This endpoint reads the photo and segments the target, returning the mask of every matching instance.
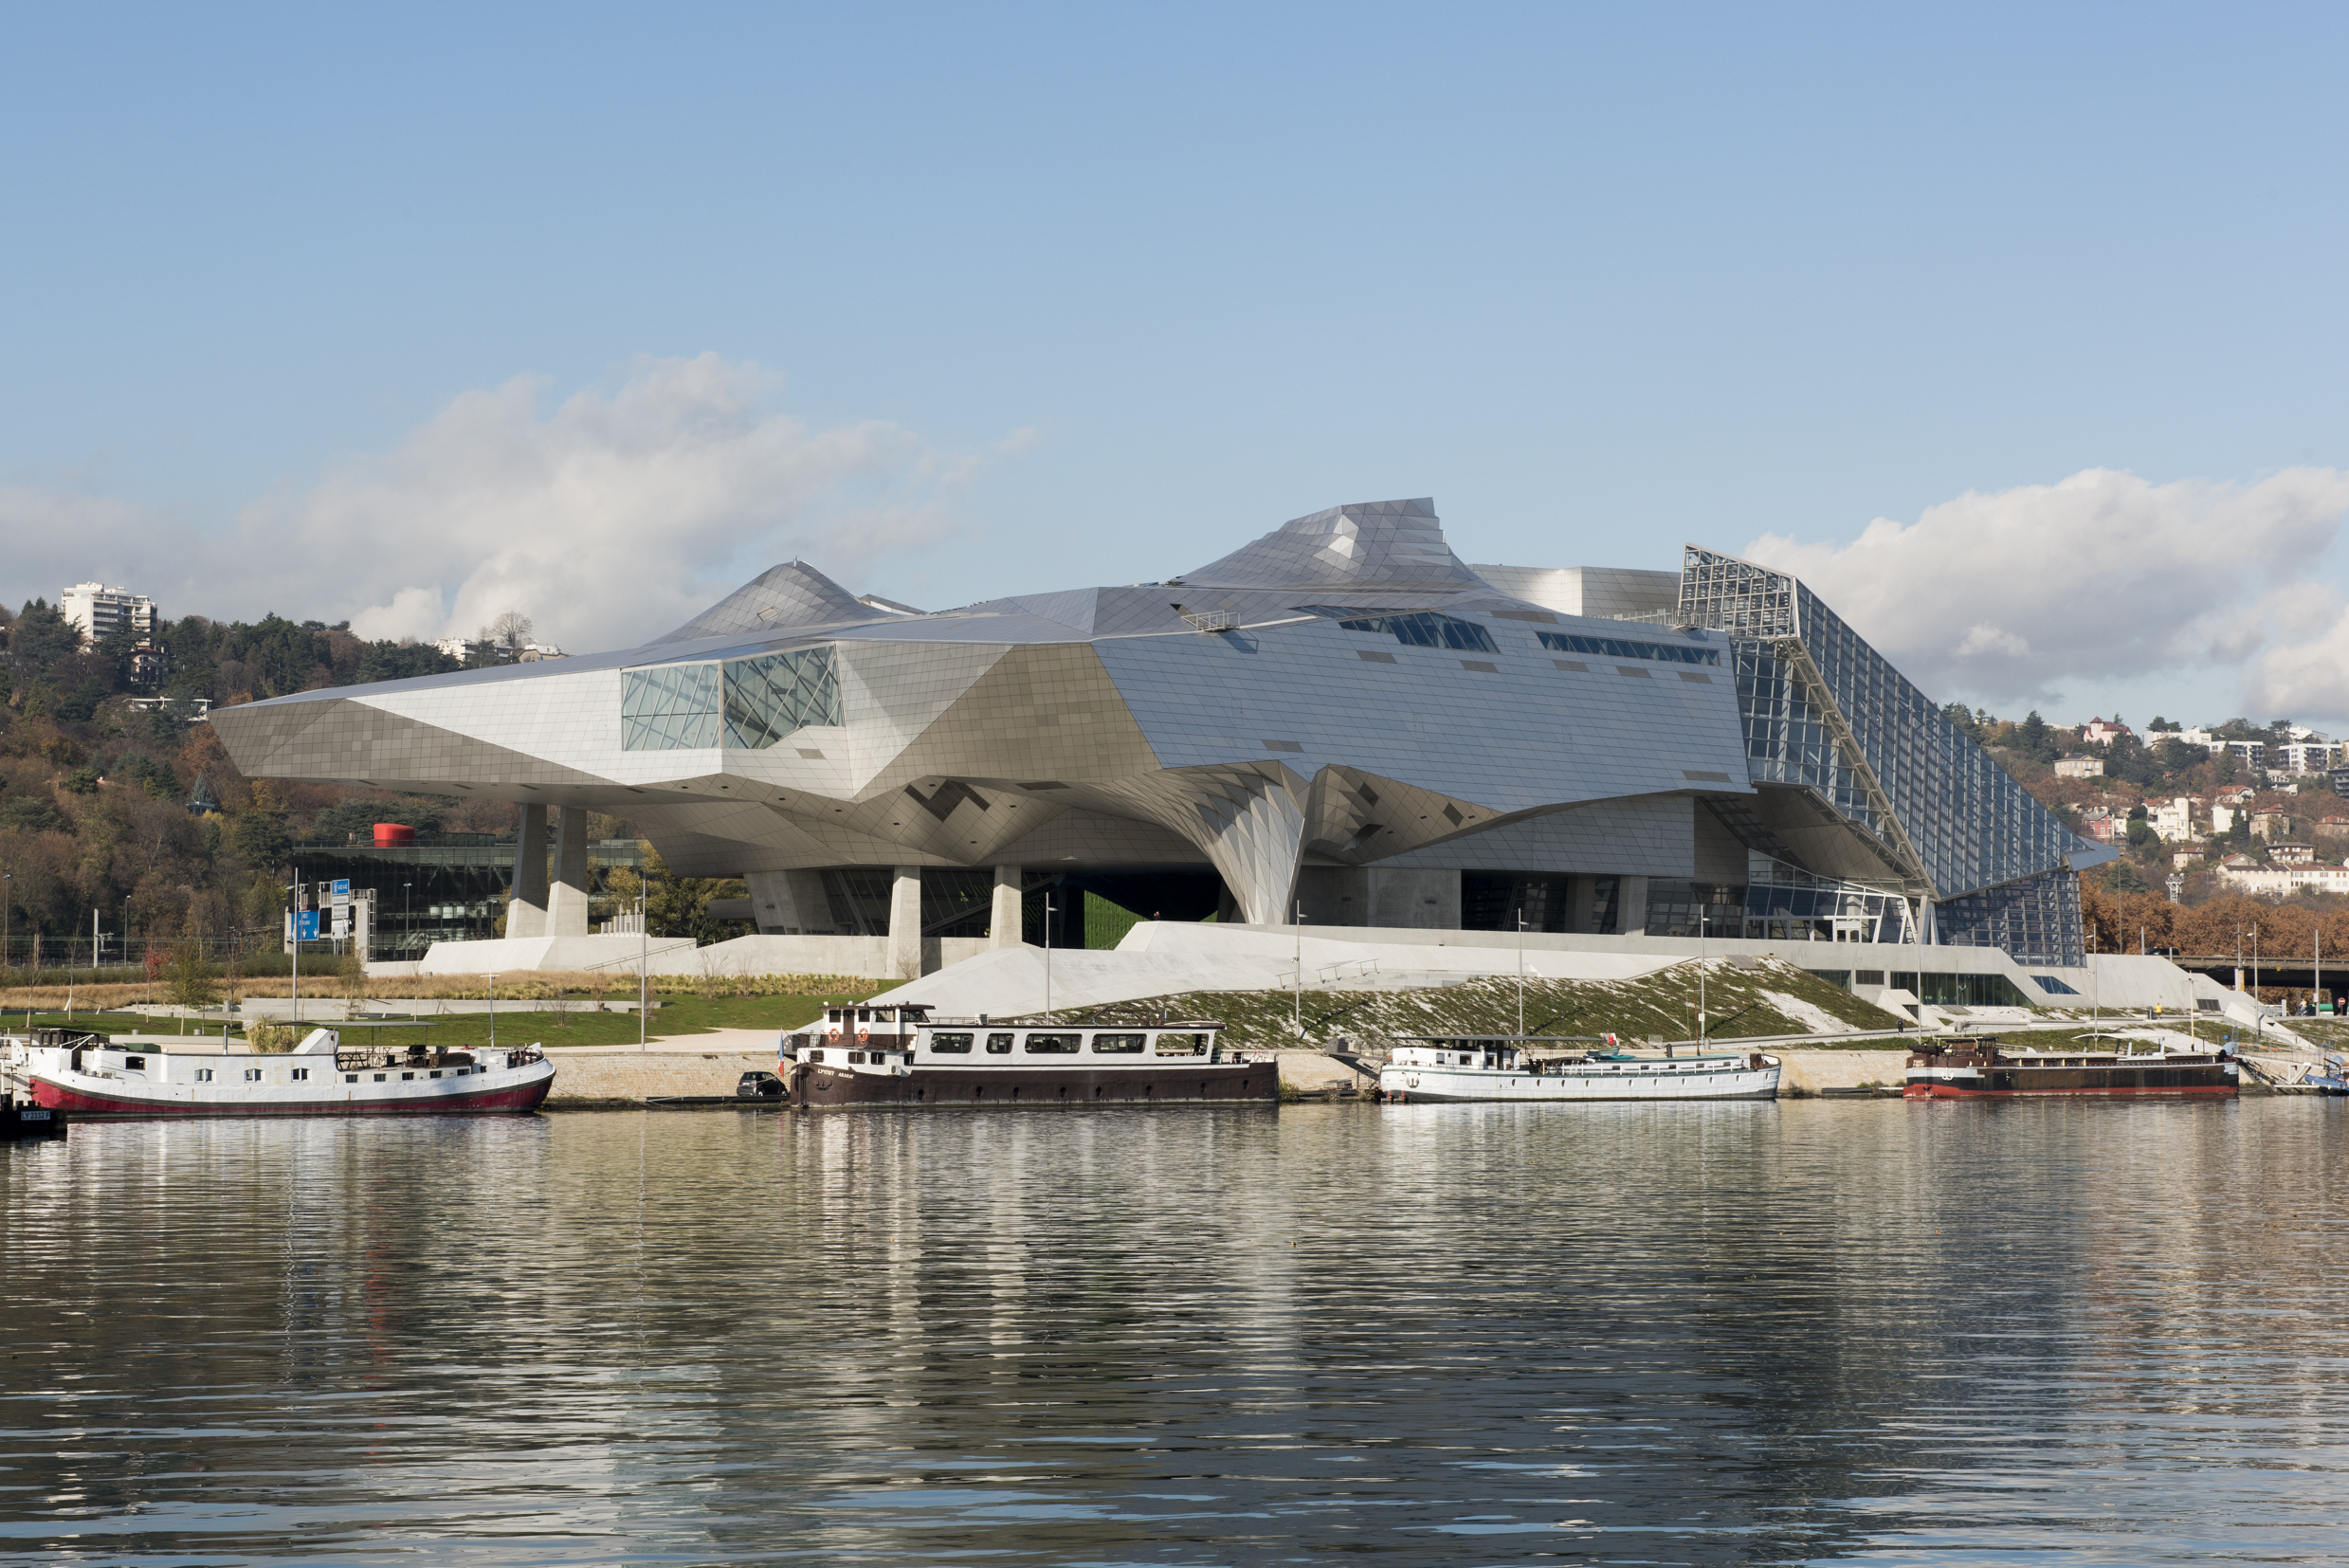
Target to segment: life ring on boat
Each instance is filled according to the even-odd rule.
[[[857,1039],[860,1045],[864,1044],[869,1039],[870,1030],[868,1027],[860,1027],[857,1031]]]

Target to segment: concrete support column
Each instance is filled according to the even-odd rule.
[[[920,866],[897,866],[893,884],[884,967],[888,977],[904,979],[919,978],[921,972],[921,883]]]
[[[1648,915],[1648,878],[1645,876],[1623,876],[1618,879],[1618,902],[1617,933],[1621,935],[1644,935]]]
[[[527,804],[522,808],[505,933],[510,938],[533,938],[546,935],[548,879],[546,807]]]
[[[755,924],[760,933],[782,935],[829,934],[837,928],[820,871],[812,870],[748,872],[744,878],[752,905]]]
[[[553,876],[548,891],[544,934],[553,937],[584,937],[589,933],[589,867],[587,845],[588,814],[584,809],[566,807],[557,811]]]
[[[1024,912],[1021,887],[1023,869],[1020,866],[996,866],[994,871],[990,927],[990,944],[992,948],[1012,948],[1024,945]]]
[[[1584,874],[1571,876],[1568,880],[1566,931],[1577,934],[1593,934],[1596,930],[1596,876]]]

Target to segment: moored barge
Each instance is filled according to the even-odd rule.
[[[794,1104],[805,1107],[901,1106],[994,1108],[1053,1108],[1084,1105],[1274,1103],[1279,1095],[1277,1061],[1243,1059],[1222,1047],[1220,1021],[1197,1020],[1072,1024],[1051,1021],[933,1017],[927,1005],[831,1007],[817,1030],[785,1038],[777,1065]]]
[[[1689,1054],[1638,1055],[1607,1041],[1573,1042],[1553,1037],[1494,1036],[1426,1036],[1396,1046],[1379,1075],[1379,1097],[1388,1103],[1496,1101],[1549,1103],[1719,1100],[1768,1101],[1776,1098],[1781,1071],[1780,1059],[1764,1053],[1698,1050]]]
[[[7,1064],[10,1082],[38,1106],[77,1119],[329,1116],[525,1112],[537,1110],[551,1088],[555,1070],[537,1048],[460,1050],[426,1047],[345,1048],[337,1030],[315,1029],[292,1053],[231,1055],[216,1052],[166,1052],[149,1046],[117,1045],[102,1036],[44,1030],[32,1040],[10,1040]]]
[[[2228,1051],[2035,1050],[2005,1048],[1996,1037],[1984,1036],[1923,1042],[1907,1057],[1904,1097],[1912,1099],[2004,1099],[2057,1097],[2200,1098],[2231,1097],[2238,1093],[2240,1066]]]

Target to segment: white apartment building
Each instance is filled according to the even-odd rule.
[[[2273,759],[2270,765],[2280,772],[2296,775],[2312,775],[2325,772],[2340,760],[2342,747],[2320,738],[2287,742],[2271,748]]]
[[[2090,756],[2076,756],[2058,758],[2053,766],[2058,777],[2092,777],[2104,775],[2107,763],[2103,757]]]
[[[2223,885],[2248,894],[2283,895],[2303,891],[2339,894],[2349,891],[2349,866],[2318,864],[2240,867],[2223,865],[2217,873]]]
[[[79,627],[85,642],[96,643],[126,625],[140,637],[153,636],[159,618],[155,603],[148,597],[93,581],[74,585],[61,593],[59,607],[65,620]]]
[[[2193,797],[2176,797],[2149,807],[2148,815],[2153,830],[2157,836],[2165,842],[2187,842],[2194,837],[2193,818],[2195,802]]]

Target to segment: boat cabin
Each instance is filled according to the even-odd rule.
[[[1212,1020],[1178,1020],[1113,1026],[1012,1022],[975,1018],[931,1018],[927,1007],[829,1009],[822,1032],[787,1036],[780,1057],[820,1066],[911,1070],[915,1067],[1128,1067],[1176,1060],[1220,1062],[1226,1059],[1216,1041],[1222,1025]]]

